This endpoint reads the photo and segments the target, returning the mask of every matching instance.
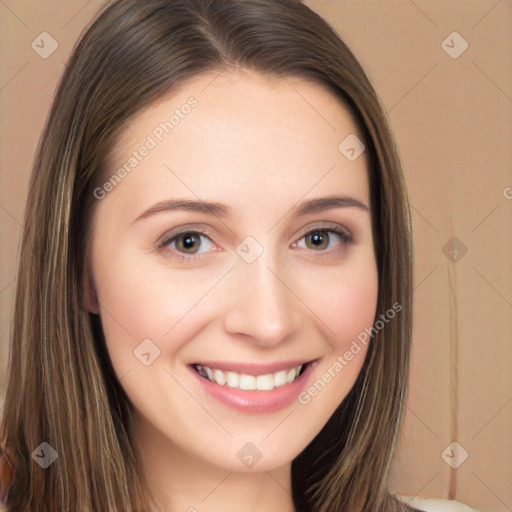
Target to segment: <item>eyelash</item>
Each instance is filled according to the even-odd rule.
[[[165,237],[158,245],[158,250],[165,250],[167,246],[181,235],[186,234],[191,234],[204,236],[211,239],[215,234],[206,229],[200,230],[185,229],[181,231]],[[303,234],[298,240],[302,240],[306,236],[319,232],[333,233],[339,236],[343,244],[349,244],[353,243],[353,238],[346,231],[336,228],[325,226],[319,226]],[[174,257],[183,261],[190,261],[207,255],[206,253],[202,254],[193,254],[188,256],[178,253]],[[332,253],[337,251],[324,251],[317,251],[321,257],[336,257]],[[295,245],[298,242],[294,242]]]

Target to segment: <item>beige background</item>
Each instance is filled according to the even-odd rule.
[[[487,512],[512,511],[512,190],[512,4],[510,0],[472,1],[310,1],[306,3],[333,24],[363,64],[381,96],[401,148],[413,212],[416,250],[414,347],[409,398],[403,435],[393,470],[392,489],[403,494],[455,498]],[[7,360],[9,324],[16,273],[15,265],[28,177],[35,148],[62,68],[77,37],[101,4],[100,0],[32,1],[1,0],[0,143],[0,260],[0,377],[3,385]],[[43,60],[30,45],[43,32],[48,32],[60,45],[51,56]],[[456,470],[451,468],[441,454],[460,456],[463,448],[469,456]],[[442,41],[451,53],[460,51],[463,41],[448,35],[456,30],[470,46],[456,59],[443,50]],[[455,235],[468,251],[463,255],[463,246],[446,245]],[[462,448],[444,451],[452,441],[457,441]]]

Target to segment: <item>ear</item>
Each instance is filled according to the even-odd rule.
[[[90,270],[86,264],[85,274],[83,281],[83,304],[85,309],[90,313],[98,315],[99,313],[99,308],[97,296]]]

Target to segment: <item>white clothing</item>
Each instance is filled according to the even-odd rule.
[[[413,497],[400,495],[396,495],[396,497],[413,507],[424,512],[481,512],[476,509],[457,501],[445,499],[427,498]]]

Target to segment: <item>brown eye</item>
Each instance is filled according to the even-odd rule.
[[[318,230],[304,236],[306,240],[310,240],[312,245],[310,246],[306,241],[306,246],[309,248],[318,249],[323,249],[327,247],[330,239],[327,230]]]
[[[353,241],[352,237],[347,233],[340,230],[319,228],[306,233],[302,238],[306,240],[305,244],[306,248],[311,249],[317,252],[332,252],[327,250],[329,246],[336,245],[336,241],[338,241],[337,245],[341,245],[341,249]]]
[[[171,234],[164,239],[160,245],[160,248],[170,249],[174,252],[179,253],[175,256],[179,258],[184,258],[196,256],[200,256],[204,253],[210,250],[212,243],[209,237],[205,233],[194,231],[184,231],[180,233]],[[206,247],[202,247],[206,244]]]
[[[177,245],[176,244],[178,250],[183,250],[189,253],[195,254],[196,253],[200,243],[200,236],[196,236],[199,234],[193,232],[189,232],[178,235],[175,239],[178,240]]]

